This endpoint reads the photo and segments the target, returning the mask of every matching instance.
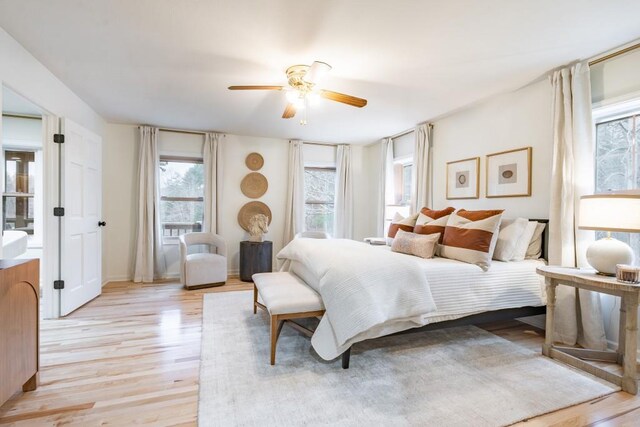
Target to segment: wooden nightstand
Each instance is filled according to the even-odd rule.
[[[546,356],[554,358],[620,386],[625,391],[634,395],[638,393],[637,354],[638,311],[640,286],[618,282],[615,277],[602,276],[597,274],[592,270],[547,266],[536,269],[539,274],[545,277],[547,297],[546,332],[542,352]],[[556,288],[559,284],[592,291],[621,297],[619,332],[619,342],[617,351],[601,351],[555,345],[553,337]],[[591,364],[586,360],[614,362],[623,366],[622,376]]]

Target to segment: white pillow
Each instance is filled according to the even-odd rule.
[[[533,235],[530,243],[526,252],[525,259],[539,259],[542,254],[542,234],[546,226],[546,223],[537,223],[535,231]]]
[[[523,217],[511,220],[503,220],[501,226],[493,255],[493,259],[507,262],[512,261],[515,255],[515,251],[518,243],[521,239],[522,235],[526,230],[529,221]]]
[[[534,221],[529,221],[525,230],[518,241],[511,261],[522,261],[525,259],[527,250],[535,232],[538,222]]]

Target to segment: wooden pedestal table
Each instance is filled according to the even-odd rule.
[[[252,275],[257,273],[272,272],[272,241],[255,242],[247,241],[242,241],[240,244],[240,280],[247,282],[252,282]]]
[[[638,393],[637,349],[638,312],[640,285],[627,284],[619,282],[613,277],[599,275],[593,270],[549,266],[537,268],[537,273],[545,277],[546,284],[547,304],[545,342],[541,352],[546,356],[559,360],[619,386],[625,391],[634,395]],[[559,284],[587,290],[621,297],[619,332],[619,342],[617,351],[601,351],[555,345],[553,337],[556,289]],[[611,362],[623,365],[623,376],[619,375],[596,366],[587,360]]]
[[[39,365],[39,260],[0,260],[0,406],[20,389],[24,391],[36,390]]]

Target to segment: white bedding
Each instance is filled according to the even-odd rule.
[[[422,259],[408,255],[396,254],[415,260],[420,266],[429,284],[430,290],[437,308],[432,312],[423,314],[424,324],[450,320],[483,312],[503,309],[546,305],[544,279],[534,271],[537,267],[545,264],[544,260],[527,260],[516,262],[493,261],[489,270],[485,272],[478,266],[444,258]],[[311,287],[320,293],[319,280],[310,262],[292,261],[288,269],[300,277]],[[375,247],[379,251],[389,251],[389,247]]]
[[[368,245],[345,239],[295,239],[278,253],[278,259],[304,264],[316,279],[314,286],[322,297],[326,311],[312,338],[312,344],[317,353],[326,360],[335,358],[356,342],[385,335],[425,324],[428,320],[423,316],[436,310],[426,277],[417,258],[378,250]]]

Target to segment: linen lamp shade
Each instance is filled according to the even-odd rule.
[[[612,232],[640,232],[640,192],[631,192],[627,193],[609,193],[587,196],[583,196],[580,201],[580,208],[579,229],[596,230]]]
[[[611,238],[610,232],[640,232],[640,192],[607,193],[580,197],[580,204],[578,228],[588,230],[606,231],[608,236],[591,244],[586,253],[588,263],[600,273],[607,275],[616,275],[616,264],[633,264],[634,254],[632,248],[624,242]]]

